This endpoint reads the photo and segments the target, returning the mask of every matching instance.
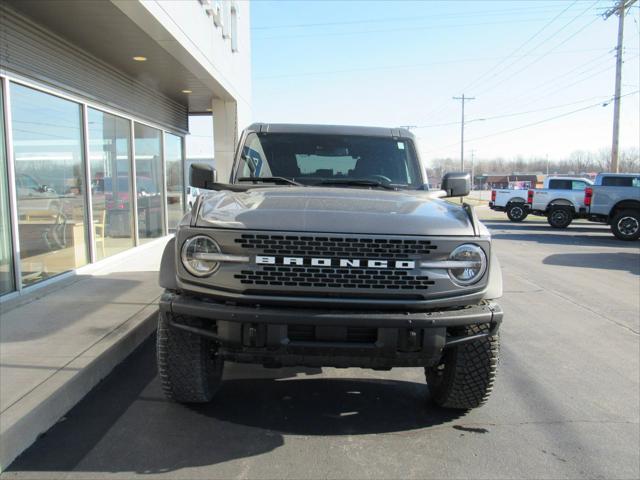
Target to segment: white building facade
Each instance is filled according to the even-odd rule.
[[[170,233],[186,209],[185,137],[188,133],[188,116],[193,114],[212,115],[216,165],[221,179],[228,177],[239,132],[251,122],[250,3],[236,0],[98,0],[80,3],[73,0],[3,0],[0,4],[0,228],[0,301],[10,299],[57,280],[88,264],[97,262]]]

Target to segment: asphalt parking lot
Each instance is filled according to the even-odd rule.
[[[487,405],[464,415],[436,408],[428,402],[429,392],[421,369],[398,369],[386,372],[351,369],[297,369],[267,370],[257,366],[229,365],[220,395],[208,406],[187,407],[170,403],[163,398],[155,369],[153,339],[149,340],[11,466],[2,478],[126,478],[155,475],[176,478],[596,478],[636,479],[640,477],[639,375],[640,343],[640,243],[622,243],[613,237],[606,226],[579,222],[563,231],[552,230],[543,219],[532,217],[522,224],[511,224],[505,216],[483,213],[493,234],[504,275],[502,358],[494,394]]]

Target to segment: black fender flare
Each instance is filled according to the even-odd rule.
[[[578,211],[575,204],[570,200],[563,198],[556,198],[556,199],[549,201],[547,205],[547,211],[556,206],[560,206],[567,207],[571,208],[574,213]]]
[[[618,211],[627,209],[636,210],[640,210],[640,202],[636,200],[632,199],[626,199],[618,202],[614,205],[609,214],[609,217],[612,218]]]

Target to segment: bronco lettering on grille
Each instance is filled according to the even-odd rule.
[[[332,266],[362,268],[378,268],[415,269],[415,261],[409,260],[398,260],[364,259],[332,258],[315,258],[293,257],[259,256],[255,256],[255,260],[257,265],[290,265],[305,266],[332,267]]]

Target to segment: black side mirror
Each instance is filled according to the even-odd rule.
[[[217,173],[215,169],[209,165],[205,164],[192,164],[190,168],[190,186],[203,189],[212,189],[213,185],[217,180]]]
[[[445,191],[448,197],[455,197],[466,196],[470,193],[471,185],[470,174],[462,172],[452,172],[445,174],[442,180],[441,189]]]

